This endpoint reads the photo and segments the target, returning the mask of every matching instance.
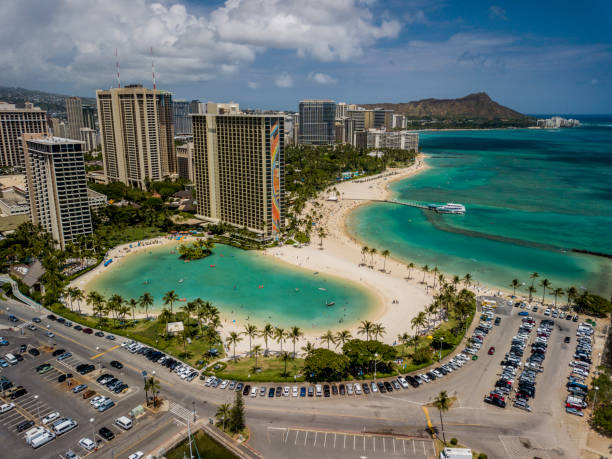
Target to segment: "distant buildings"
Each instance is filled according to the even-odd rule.
[[[91,129],[96,130],[96,108],[88,105],[82,105],[83,123],[84,127]]]
[[[194,181],[194,177],[193,156],[194,146],[193,142],[188,142],[184,144],[176,146],[177,162],[177,172],[179,177],[183,178],[192,182]]]
[[[336,105],[334,101],[328,100],[302,100],[299,105],[299,136],[298,143],[312,145],[333,145],[335,141],[335,129]]]
[[[101,193],[95,191],[87,187],[88,204],[91,212],[95,213],[101,208],[107,206],[107,196]]]
[[[82,148],[83,142],[35,134],[24,134],[23,138],[26,169],[26,177],[32,223],[40,226],[52,235],[62,250],[79,235],[92,233],[92,226],[86,182],[85,168]]]
[[[22,189],[15,186],[0,188],[0,211],[3,216],[25,215],[29,215],[29,205],[28,196],[25,190]]]
[[[81,99],[78,97],[68,97],[66,100],[66,106],[68,125],[68,133],[67,131],[68,138],[79,141],[81,140],[81,129],[85,127],[84,123],[83,110]]]
[[[576,119],[566,119],[562,117],[558,116],[553,117],[548,119],[537,119],[537,127],[549,129],[567,128],[576,127],[580,126],[580,121]]]
[[[240,227],[244,227],[258,234],[261,239],[275,238],[284,226],[285,214],[284,149],[284,116],[276,115],[222,115],[208,114],[193,116],[194,144],[194,171],[196,188],[197,214],[208,221],[216,222],[223,221]]]
[[[15,104],[10,104],[0,101],[0,167],[14,166],[21,167],[25,166],[23,147],[20,138],[23,133],[35,133],[48,134],[48,127],[46,113],[38,107],[34,107],[32,103],[26,103],[26,108],[16,108]]]
[[[95,150],[98,145],[98,137],[97,132],[93,129],[86,127],[80,128],[80,140],[85,143],[84,151],[89,152]]]
[[[104,171],[109,182],[122,182],[145,190],[147,181],[159,181],[166,175],[176,172],[176,156],[174,144],[174,131],[171,98],[169,93],[144,88],[140,85],[130,85],[124,88],[116,88],[96,91]]]
[[[174,129],[176,135],[192,134],[191,120],[189,116],[191,108],[191,102],[184,100],[174,100],[173,103]]]
[[[406,131],[388,131],[384,129],[369,129],[369,131],[357,133],[356,138],[356,146],[367,148],[384,148],[410,150],[418,151],[418,133]]]

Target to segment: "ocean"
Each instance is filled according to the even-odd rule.
[[[467,208],[466,215],[445,215],[410,207],[380,203],[360,207],[350,215],[347,227],[354,236],[379,250],[389,249],[394,257],[419,265],[437,266],[442,272],[462,276],[469,272],[478,282],[507,289],[514,278],[525,284],[520,293],[526,294],[526,286],[531,284],[530,274],[538,271],[541,279],[548,278],[554,288],[573,286],[609,297],[612,293],[612,258],[576,253],[574,249],[612,256],[612,116],[565,115],[580,119],[583,124],[577,128],[552,130],[517,129],[508,130],[421,132],[420,141],[430,169],[418,175],[392,184],[391,193],[395,199],[426,204],[452,202],[463,203]]]

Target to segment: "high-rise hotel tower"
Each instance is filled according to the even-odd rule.
[[[42,110],[38,107],[34,107],[32,103],[26,102],[25,108],[18,108],[14,105],[0,101],[0,167],[12,166],[25,167],[24,154],[22,146],[21,137],[23,133],[38,133],[48,135],[48,125],[46,116],[46,112]]]
[[[116,88],[96,91],[98,110],[98,120],[100,132],[105,176],[109,182],[120,182],[144,189],[147,181],[156,181],[176,172],[176,154],[173,140],[174,134],[171,95],[166,92],[144,88],[140,85],[129,85],[124,88]]]
[[[194,159],[194,171],[196,188],[197,214],[208,221],[217,222],[226,222],[239,227],[245,227],[256,234],[262,239],[276,238],[284,226],[285,214],[284,117],[272,115],[248,115],[240,114],[224,115],[208,114],[206,115],[193,115]]]

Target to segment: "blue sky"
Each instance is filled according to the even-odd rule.
[[[0,55],[0,84],[94,97],[95,89],[116,85],[114,51],[118,49],[122,84],[135,81],[151,86],[151,46],[154,54],[158,86],[173,92],[176,98],[239,102],[244,107],[295,109],[302,98],[326,98],[353,103],[397,102],[429,98],[453,98],[485,90],[494,100],[525,113],[612,113],[612,1],[527,1],[347,0],[229,0],[225,1],[133,0],[57,0],[53,2],[26,0],[4,3],[0,24],[0,38],[6,51]]]

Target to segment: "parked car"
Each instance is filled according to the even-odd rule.
[[[107,427],[103,427],[99,429],[99,433],[101,437],[108,441],[110,441],[115,438],[115,434],[109,429]]]
[[[114,360],[110,362],[110,364],[111,366],[117,369],[121,369],[123,368],[123,364],[120,362],[116,360]]]

